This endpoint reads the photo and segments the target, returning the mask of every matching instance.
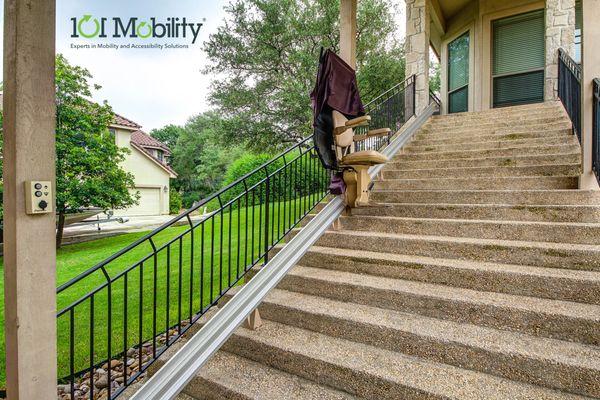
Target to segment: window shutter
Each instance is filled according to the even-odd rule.
[[[541,10],[525,14],[500,20],[494,22],[494,41],[493,39],[494,52],[493,75],[499,75],[511,74],[543,68],[545,63],[545,41],[544,12]]]
[[[544,11],[540,10],[499,20],[493,23],[493,102],[495,107],[540,102],[544,100],[545,34]]]

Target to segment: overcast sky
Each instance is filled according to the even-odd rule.
[[[208,109],[206,98],[211,79],[200,72],[206,64],[201,43],[207,39],[210,33],[214,33],[225,17],[223,8],[230,0],[179,0],[175,1],[153,0],[110,0],[94,1],[72,0],[57,0],[57,25],[56,44],[57,52],[63,54],[71,63],[87,68],[94,76],[93,82],[102,85],[102,89],[94,94],[95,101],[107,100],[116,112],[142,125],[146,131],[169,124],[183,124],[191,116]],[[145,39],[75,39],[71,37],[73,16],[79,18],[88,13],[95,17],[120,18],[140,17],[143,21],[155,16],[159,22],[171,17],[186,17],[189,22],[204,22],[197,43],[186,49],[74,49],[70,47],[74,44],[110,43],[182,43],[189,44],[190,40]],[[399,34],[404,35],[404,18],[399,16]],[[402,3],[400,10],[405,9]]]

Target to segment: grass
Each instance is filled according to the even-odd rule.
[[[153,249],[149,242],[143,243],[106,266],[106,271],[112,282],[110,287],[103,287],[64,315],[58,317],[58,377],[69,376],[71,361],[76,372],[83,370],[106,359],[110,353],[112,357],[137,344],[148,340],[210,305],[231,285],[235,285],[247,266],[259,261],[264,249],[265,205],[246,208],[231,207],[221,214],[216,214],[191,230],[189,226],[169,228],[155,236],[154,245],[159,249],[155,257],[150,255]],[[63,284],[143,236],[146,232],[138,232],[63,247],[57,253],[57,284]],[[283,237],[284,230],[299,220],[323,194],[317,194],[292,201],[270,203],[269,222],[269,244]],[[106,283],[106,278],[100,270],[57,295],[57,309],[62,310]],[[4,330],[0,334],[0,387],[5,387]],[[73,356],[71,360],[70,329],[74,329]],[[2,301],[0,316],[2,324],[4,313]],[[3,294],[3,281],[0,279],[0,288]],[[109,313],[109,289],[111,313]],[[109,337],[111,341],[110,350],[108,344]]]

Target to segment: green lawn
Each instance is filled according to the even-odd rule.
[[[259,248],[264,248],[265,211],[263,205],[250,208],[234,208],[220,215],[213,216],[191,231],[188,226],[170,228],[155,236],[155,246],[160,249],[156,257],[146,258],[151,252],[151,244],[146,242],[106,266],[106,271],[113,281],[110,286],[111,293],[111,355],[115,355],[136,344],[151,339],[155,331],[159,333],[208,305],[243,273],[245,267],[258,259]],[[59,376],[68,376],[70,368],[70,348],[69,331],[74,328],[74,370],[80,371],[108,357],[108,288],[104,287],[93,296],[93,327],[90,322],[92,307],[90,297],[75,307],[73,314],[68,313],[58,318],[58,356]],[[65,282],[128,245],[146,233],[142,232],[122,235],[64,247],[57,253],[57,280],[59,285]],[[282,236],[285,227],[297,221],[323,194],[316,194],[293,201],[270,203],[269,224],[269,243]],[[58,310],[70,305],[107,281],[103,274],[100,270],[58,295]],[[0,386],[5,387],[3,329],[0,335]],[[3,283],[0,279],[0,289],[3,293]],[[94,359],[89,359],[93,347]],[[133,266],[125,276],[124,271]],[[3,307],[0,314],[3,323]]]

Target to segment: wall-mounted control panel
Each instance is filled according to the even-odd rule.
[[[47,181],[25,181],[26,214],[38,214],[53,213],[53,198],[51,182]]]

